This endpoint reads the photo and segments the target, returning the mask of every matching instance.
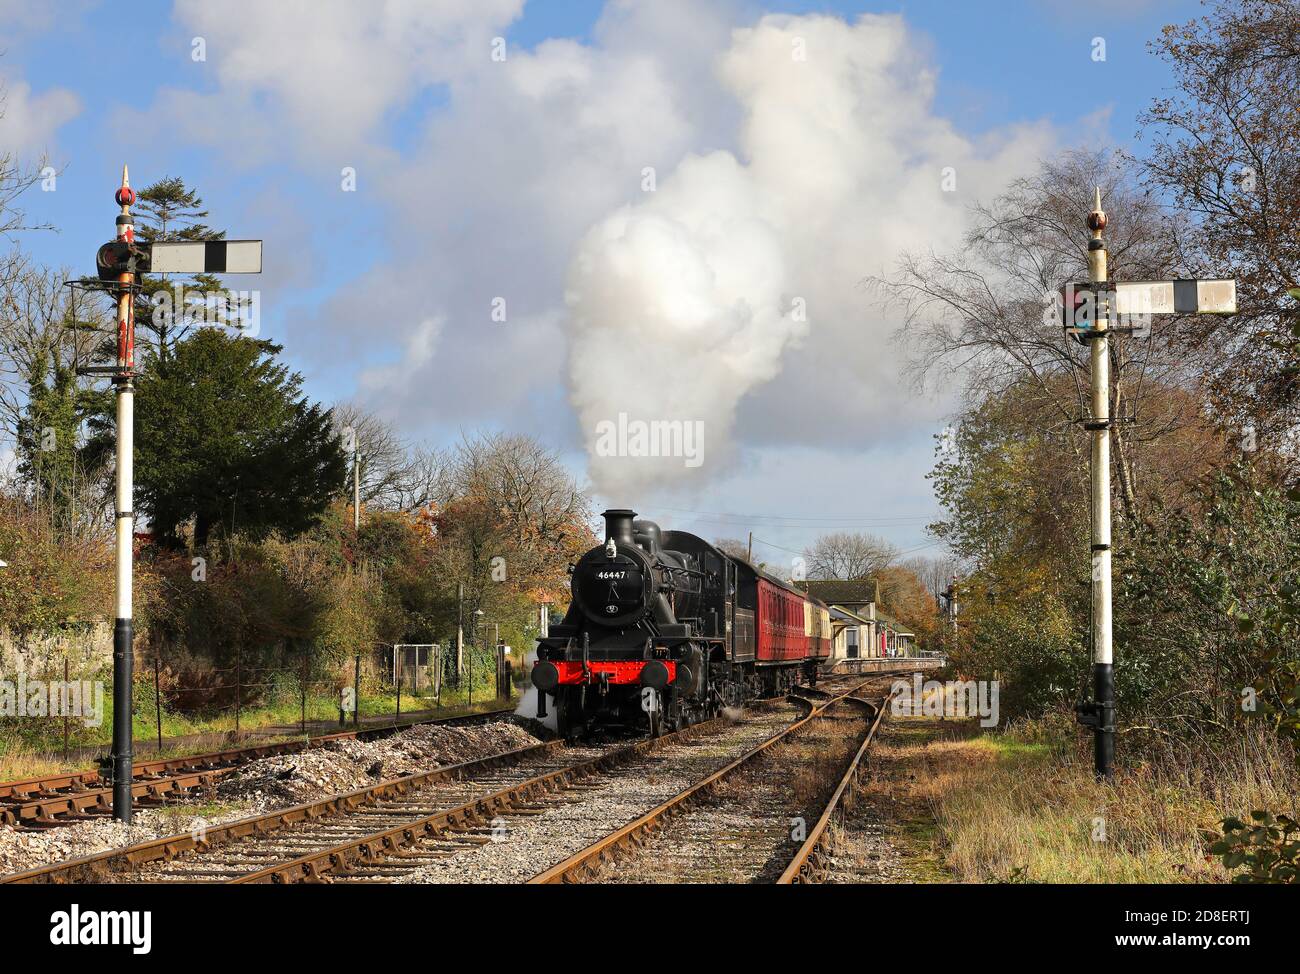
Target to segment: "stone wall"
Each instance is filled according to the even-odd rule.
[[[105,668],[111,668],[113,644],[111,622],[104,621],[68,626],[56,635],[45,637],[30,637],[21,641],[10,633],[0,632],[0,677],[9,678],[23,672],[40,677],[61,677],[64,658],[68,659],[71,676],[85,676]]]

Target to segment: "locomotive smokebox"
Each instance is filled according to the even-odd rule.
[[[635,511],[628,509],[609,509],[602,513],[606,523],[606,541],[612,539],[621,544],[631,546],[635,545],[633,523],[637,515]]]

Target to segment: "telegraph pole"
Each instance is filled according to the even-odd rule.
[[[1107,327],[1109,315],[1098,313],[1089,337],[1091,384],[1091,419],[1084,424],[1091,437],[1091,588],[1094,694],[1096,723],[1094,727],[1094,760],[1097,777],[1109,780],[1113,774],[1115,724],[1112,633],[1112,577],[1110,479],[1109,336]],[[1102,235],[1107,222],[1097,187],[1094,208],[1086,218],[1091,237],[1088,247],[1089,282],[1104,288],[1108,279],[1107,254]]]
[[[117,367],[113,377],[116,396],[115,553],[115,607],[113,675],[114,685],[114,708],[112,742],[113,781],[113,818],[128,824],[132,821],[132,778],[133,595],[132,590],[133,526],[133,401],[134,351],[133,289],[135,274],[129,269],[119,274],[117,300]],[[134,231],[130,207],[137,195],[129,186],[128,170],[124,164],[121,184],[114,197],[121,210],[116,219],[116,241],[129,249],[134,243]]]

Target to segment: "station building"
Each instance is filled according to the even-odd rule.
[[[831,656],[825,666],[830,667],[848,660],[892,658],[912,656],[916,636],[908,627],[879,609],[879,582],[875,579],[831,580],[811,580],[805,583],[808,593],[820,599],[830,607],[833,642]]]

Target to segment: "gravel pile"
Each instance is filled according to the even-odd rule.
[[[205,818],[156,808],[137,808],[130,827],[105,816],[46,830],[22,830],[0,825],[0,876],[187,831],[205,824],[211,826],[361,788],[391,778],[484,757],[537,743],[537,738],[515,722],[506,720],[486,724],[466,726],[421,725],[377,741],[343,740],[295,754],[258,759],[224,778],[217,784],[215,800],[223,812]],[[197,801],[211,801],[213,796],[203,796]]]
[[[515,722],[507,720],[472,726],[421,725],[383,739],[369,741],[343,740],[294,754],[258,760],[222,779],[217,786],[218,799],[250,802],[255,808],[269,809],[313,801],[329,795],[359,789],[388,779],[478,759],[537,743],[537,738]]]

